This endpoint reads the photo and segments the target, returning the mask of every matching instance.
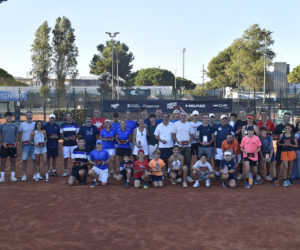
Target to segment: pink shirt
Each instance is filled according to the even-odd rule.
[[[258,136],[255,135],[251,138],[250,138],[247,136],[243,137],[242,141],[240,146],[248,153],[253,153],[257,151],[258,147],[262,146],[260,140]],[[255,153],[255,157],[248,157],[250,160],[257,161],[258,159],[258,153]],[[246,153],[243,153],[243,156],[246,157],[247,157],[247,155]]]

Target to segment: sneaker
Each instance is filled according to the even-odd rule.
[[[258,182],[258,184],[263,185],[265,183],[263,178],[261,178]]]
[[[144,189],[148,189],[148,185],[144,184],[143,187]]]
[[[256,185],[260,184],[259,183],[257,178],[255,176],[253,179],[253,183]]]
[[[249,181],[246,181],[245,186],[246,189],[249,189],[250,188],[250,184]]]
[[[69,176],[68,175],[68,170],[66,170],[68,169],[64,170],[64,172],[62,176],[65,177]]]
[[[206,181],[206,187],[210,187],[210,180],[208,178]]]
[[[256,177],[257,181],[258,181],[262,178],[258,173]]]
[[[90,186],[91,187],[96,187],[98,185],[98,181],[93,181]]]
[[[267,181],[272,181],[272,179],[270,175],[269,174],[266,178]]]
[[[23,175],[21,179],[21,181],[27,181],[27,176],[25,175]]]
[[[284,187],[288,187],[289,185],[289,184],[288,180],[284,180],[283,185]]]
[[[292,179],[290,178],[288,179],[287,180],[290,187],[292,184]]]
[[[6,182],[5,181],[5,177],[4,176],[0,178],[0,183]]]
[[[17,182],[18,181],[16,177],[15,176],[11,176],[10,179],[11,182]]]
[[[274,183],[275,188],[276,187],[280,187],[278,180],[275,180]]]
[[[52,172],[52,177],[59,177],[58,173],[55,171],[56,172]]]
[[[192,176],[187,176],[187,178],[186,178],[189,183],[191,183],[195,181],[190,177]]]
[[[193,186],[194,188],[198,188],[200,185],[198,180],[196,180]]]
[[[177,183],[180,183],[182,180],[182,178],[177,178]]]
[[[45,182],[49,182],[50,178],[48,176],[46,179],[45,177]]]
[[[237,180],[241,180],[243,177],[243,175],[241,173],[237,176]]]
[[[37,174],[34,174],[33,176],[33,180],[36,180],[37,176]]]
[[[130,187],[130,182],[127,182],[126,180],[125,187],[128,188]]]
[[[117,179],[118,177],[118,175],[117,174],[113,174],[113,178]]]
[[[188,186],[187,182],[183,182],[183,188],[187,188]]]
[[[171,183],[172,181],[172,185],[176,185],[177,183],[177,181],[173,179],[172,179]]]
[[[225,188],[227,188],[228,187],[226,183],[222,183],[222,187]]]

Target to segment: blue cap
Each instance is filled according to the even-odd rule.
[[[96,144],[102,144],[102,140],[98,140],[97,139]]]

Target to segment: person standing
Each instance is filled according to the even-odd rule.
[[[180,120],[180,110],[176,109],[173,111],[173,120],[172,118],[171,122],[174,123]]]
[[[248,115],[247,119],[247,123],[246,125],[242,127],[242,137],[246,136],[247,134],[247,130],[248,132],[247,128],[250,126],[254,128],[254,134],[258,136],[259,134],[259,130],[258,126],[255,125],[254,120],[254,116],[250,115]]]
[[[94,112],[94,117],[92,119],[91,123],[96,126],[98,130],[98,134],[100,134],[100,131],[104,128],[105,118],[103,117],[101,117],[101,111],[99,109],[95,109]]]
[[[128,110],[127,110],[125,115],[126,121],[125,119],[126,125],[126,129],[129,129],[131,133],[132,135],[134,131],[134,129],[138,127],[138,125],[136,121],[132,120],[132,115],[130,111]],[[134,146],[135,146],[133,142],[130,142],[130,147],[132,152],[134,148]]]
[[[134,130],[133,135],[133,142],[135,145],[133,152],[133,155],[137,157],[138,153],[138,152],[141,148],[144,152],[144,153],[146,160],[149,154],[148,151],[149,148],[147,140],[148,134],[149,134],[147,126],[145,129],[144,123],[144,119],[142,118],[141,117],[138,121],[138,127]]]
[[[140,119],[141,117],[144,121],[144,123],[146,127],[150,125],[150,119],[148,117],[148,113],[145,107],[142,107],[140,111]]]
[[[192,121],[190,122],[193,128],[194,134],[193,133],[194,138],[191,143],[191,155],[196,155],[196,158],[198,155],[198,150],[199,144],[196,139],[197,137],[197,130],[200,125],[202,125],[202,122],[199,121],[199,112],[196,110],[195,109],[192,113]]]
[[[271,134],[275,131],[275,127],[273,122],[268,119],[268,116],[266,111],[265,110],[261,110],[260,114],[261,118],[262,119],[257,122],[257,124],[258,128],[265,127],[267,131],[268,136],[269,135],[273,135]]]
[[[156,118],[155,122],[157,123],[155,124],[159,124],[162,123],[163,119],[162,118],[163,113],[161,109],[157,109],[155,113]]]
[[[29,143],[31,134],[34,130],[35,124],[36,123],[32,121],[33,115],[31,111],[27,111],[26,114],[26,121],[22,122],[20,125],[18,130],[21,143],[22,147],[22,167],[23,175],[21,181],[27,181],[27,161],[29,157],[30,156],[32,160],[32,164],[34,172],[33,178],[35,181],[37,172],[35,157],[34,152],[34,146]]]
[[[297,132],[295,134],[296,140],[297,138],[298,148],[296,150],[296,160],[294,161],[294,165],[291,178],[294,179],[300,179],[300,121],[298,121],[296,125]]]
[[[113,130],[117,131],[120,127],[120,122],[118,120],[119,115],[116,111],[114,114],[113,112],[113,119],[111,123],[112,127]]]
[[[6,112],[5,114],[5,118],[6,122],[0,125],[0,132],[1,154],[1,170],[0,182],[4,182],[5,180],[5,172],[7,160],[8,156],[10,158],[11,172],[10,182],[14,182],[18,181],[16,177],[15,178],[16,164],[17,152],[16,143],[17,139],[18,127],[16,124],[12,123],[12,116],[13,116],[11,112]]]
[[[172,135],[173,139],[180,148],[180,154],[184,155],[184,160],[185,164],[188,168],[188,172],[187,181],[189,182],[193,182],[193,179],[192,179],[190,170],[191,166],[191,140],[192,142],[194,135],[193,137],[194,131],[192,125],[187,120],[187,113],[183,112],[180,114],[181,120],[175,123],[173,128]]]
[[[94,150],[96,145],[96,141],[98,138],[98,130],[96,126],[92,124],[92,117],[89,115],[87,115],[85,121],[85,125],[84,125],[80,127],[78,135],[84,138],[85,142],[85,148],[89,153]]]
[[[158,142],[154,134],[157,126],[158,126],[155,121],[155,115],[153,114],[151,114],[149,118],[150,122],[149,126],[148,124],[149,140],[149,159],[152,160],[154,158],[153,153],[158,146]]]
[[[64,167],[64,171],[63,176],[66,177],[68,176],[68,159],[73,157],[72,156],[73,150],[77,147],[77,143],[76,140],[78,135],[79,129],[77,123],[73,122],[72,119],[71,113],[67,112],[65,116],[66,120],[66,122],[62,124],[61,125],[60,129],[61,137],[63,140],[63,147]]]
[[[56,116],[52,113],[49,117],[49,122],[46,123],[44,127],[46,132],[47,140],[46,146],[47,148],[47,164],[50,170],[50,161],[52,157],[52,174],[53,178],[58,176],[56,169],[56,160],[59,155],[59,143],[58,141],[60,137],[60,130],[59,125],[55,122]]]

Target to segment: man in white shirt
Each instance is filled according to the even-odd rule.
[[[167,166],[169,157],[172,155],[172,150],[174,146],[174,142],[172,137],[172,133],[174,125],[173,123],[169,122],[169,115],[167,114],[163,114],[162,118],[163,122],[157,125],[157,126],[154,133],[155,137],[159,142],[160,157],[165,163],[167,168]]]
[[[198,144],[196,138],[200,136],[198,135],[197,137],[197,129],[201,124],[202,126],[202,122],[199,121],[199,112],[196,110],[195,109],[192,113],[192,119],[191,124],[193,128],[194,134],[194,138],[191,143],[191,155],[195,155],[198,156],[198,150],[199,142]]]
[[[191,155],[191,143],[194,137],[194,135],[193,137],[194,132],[193,128],[190,122],[187,121],[187,115],[185,112],[181,112],[180,116],[181,120],[175,123],[174,124],[172,135],[173,139],[175,142],[180,148],[180,154],[184,155],[184,160],[185,164],[188,168],[188,174],[187,181],[189,182],[193,182],[193,180],[190,175]]]

